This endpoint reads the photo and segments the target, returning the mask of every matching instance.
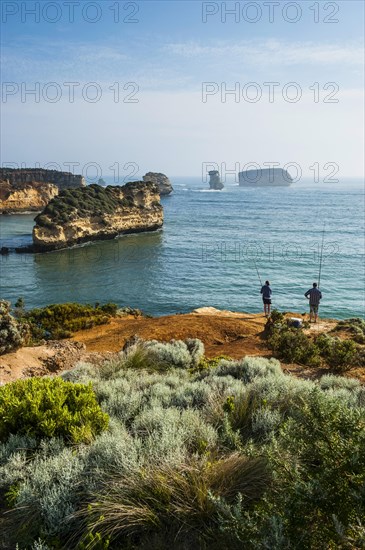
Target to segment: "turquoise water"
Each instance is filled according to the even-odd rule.
[[[261,310],[260,287],[255,263],[263,280],[270,279],[273,291],[273,304],[280,309],[304,312],[308,306],[303,294],[318,277],[323,228],[325,222],[321,286],[323,297],[320,313],[324,316],[341,318],[364,315],[364,190],[362,182],[348,180],[337,184],[315,184],[303,181],[284,188],[243,188],[227,183],[224,191],[209,191],[199,178],[171,178],[176,192],[162,199],[165,212],[164,230],[153,233],[124,236],[111,241],[104,241],[46,254],[0,256],[1,278],[1,297],[14,302],[21,295],[29,308],[53,303],[71,301],[89,303],[110,301],[139,308],[153,315],[184,312],[207,305],[231,310],[257,312]],[[30,242],[34,215],[1,216],[1,231],[0,246],[16,246]]]

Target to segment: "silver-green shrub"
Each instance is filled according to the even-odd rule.
[[[28,326],[17,321],[10,313],[10,302],[4,300],[0,300],[0,355],[14,351],[24,345],[25,345],[29,332]]]
[[[172,340],[168,343],[162,343],[155,340],[145,342],[144,344],[147,349],[155,359],[156,363],[162,366],[186,369],[196,367],[199,363],[200,359],[204,356],[204,345],[199,339],[188,339],[184,341],[178,340]]]
[[[216,368],[212,369],[212,373],[221,376],[225,376],[229,375],[242,381],[247,384],[258,378],[265,378],[269,376],[279,377],[283,376],[279,361],[275,359],[267,359],[260,357],[246,357],[239,361],[231,361],[223,360]]]

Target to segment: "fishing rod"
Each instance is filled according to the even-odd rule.
[[[261,286],[263,286],[262,283],[262,281],[257,267],[256,262],[257,261],[253,260],[257,274],[260,282]]]
[[[320,288],[320,283],[322,267],[323,251],[324,245],[325,227],[326,223],[324,223],[322,237],[322,241],[320,259],[319,269],[318,284],[318,288]]]

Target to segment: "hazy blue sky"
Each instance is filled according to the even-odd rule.
[[[97,163],[106,175],[119,165],[122,178],[137,165],[140,177],[148,170],[165,172],[170,175],[200,175],[204,163],[211,162],[230,169],[250,163],[276,162],[284,165],[291,162],[300,165],[304,175],[311,175],[313,164],[318,163],[321,177],[326,176],[334,163],[339,166],[339,176],[361,176],[363,171],[363,43],[364,5],[363,1],[234,2],[164,1],[117,2],[105,0],[97,2],[79,1],[16,2],[3,0],[2,9],[2,163],[24,163],[28,166],[53,162],[65,169],[69,163],[81,163],[73,169],[78,174],[87,163]],[[236,94],[224,95],[224,88],[236,90]],[[35,96],[26,92],[36,89]],[[224,13],[234,8],[235,14]]]

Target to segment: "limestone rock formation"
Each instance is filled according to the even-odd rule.
[[[18,183],[12,184],[7,180],[5,181],[0,181],[0,214],[9,213],[37,211],[38,212],[42,210],[48,203],[51,199],[58,195],[59,191],[58,187],[50,183],[37,182],[25,183]]]
[[[173,190],[172,185],[168,177],[164,174],[160,173],[148,172],[143,177],[143,182],[152,182],[157,184],[159,191],[160,195],[170,195]]]
[[[47,183],[51,183],[57,186],[60,190],[63,189],[78,187],[83,187],[86,185],[84,177],[80,175],[75,175],[69,172],[65,172],[54,170],[50,170],[38,168],[26,168],[22,169],[4,168],[0,168],[0,180],[7,181],[12,185],[23,183],[30,183],[34,182]]]
[[[288,171],[281,168],[267,168],[263,169],[257,168],[259,169],[248,170],[239,172],[239,185],[246,187],[286,186],[290,186],[293,180]]]
[[[214,171],[209,171],[208,173],[210,177],[209,186],[210,184],[210,189],[216,190],[220,190],[224,188],[224,184],[223,184],[220,179],[219,172],[216,170],[212,170]]]
[[[128,183],[124,186],[109,186],[105,188],[94,184],[85,188],[71,189],[60,192],[35,219],[36,224],[33,230],[34,251],[42,252],[63,248],[85,242],[104,239],[111,239],[121,234],[156,230],[163,226],[163,211],[157,186],[153,183],[140,181]]]

